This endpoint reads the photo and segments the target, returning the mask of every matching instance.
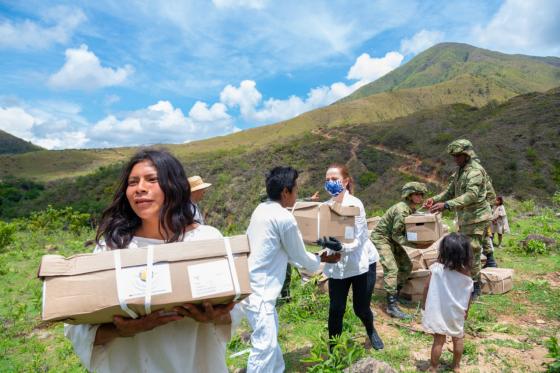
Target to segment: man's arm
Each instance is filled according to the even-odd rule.
[[[461,208],[467,206],[476,202],[481,188],[484,182],[484,177],[481,171],[477,170],[473,170],[466,176],[467,180],[467,184],[465,193],[450,200],[446,202],[449,208]]]
[[[393,218],[393,228],[391,236],[391,239],[402,246],[410,244],[409,243],[406,236],[406,227],[404,221],[404,216],[401,212],[396,212]]]
[[[300,232],[295,222],[281,232],[281,242],[288,255],[288,261],[299,268],[303,268],[309,271],[314,272],[318,270],[321,261],[320,257],[311,253],[307,252]]]

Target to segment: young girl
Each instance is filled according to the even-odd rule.
[[[370,308],[371,293],[375,284],[375,277],[368,276],[368,270],[375,276],[375,270],[379,255],[375,247],[369,238],[365,210],[361,201],[352,194],[352,179],[346,166],[341,164],[332,164],[327,171],[325,178],[325,188],[332,198],[326,203],[330,204],[337,202],[344,206],[359,206],[360,214],[355,218],[354,239],[351,243],[342,244],[342,257],[338,263],[326,264],[324,268],[324,274],[329,278],[328,283],[330,301],[328,322],[329,338],[340,335],[343,327],[343,317],[345,312],[347,297],[351,286],[353,293],[353,305],[354,311],[364,325],[373,348],[377,350],[383,349],[384,345],[375,328],[373,314]]]
[[[442,240],[439,249],[438,261],[430,266],[431,274],[424,290],[424,301],[423,326],[426,331],[435,335],[431,351],[431,362],[430,371],[436,373],[446,336],[451,336],[453,344],[453,370],[458,373],[463,350],[464,322],[467,318],[473,287],[473,282],[470,275],[473,258],[468,238],[462,234],[451,233]]]
[[[493,211],[492,224],[491,223],[492,233],[492,241],[494,234],[498,233],[498,247],[500,247],[502,242],[503,234],[506,233],[510,233],[510,229],[505,208],[503,204],[503,197],[499,195],[496,199],[496,204]]]
[[[149,315],[133,319],[115,316],[112,323],[93,325],[65,325],[65,334],[72,342],[86,369],[98,372],[142,372],[153,371],[224,372],[228,371],[225,359],[226,345],[231,333],[231,321],[230,311],[234,305],[212,307],[208,302],[203,309],[189,303],[176,308],[174,313],[153,312]],[[143,247],[171,242],[204,240],[223,238],[216,228],[195,223],[193,219],[190,192],[184,170],[180,162],[167,152],[147,149],[139,151],[124,168],[111,205],[104,211],[96,237],[97,245],[95,252]]]

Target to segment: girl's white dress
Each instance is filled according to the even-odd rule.
[[[510,233],[510,230],[507,216],[505,208],[502,204],[494,208],[491,227],[493,233],[503,234],[506,233]]]
[[[422,322],[424,329],[428,332],[434,334],[441,334],[453,337],[463,337],[464,322],[470,299],[473,288],[473,282],[471,278],[457,271],[451,270],[444,268],[443,264],[436,262],[430,266],[431,276]]]

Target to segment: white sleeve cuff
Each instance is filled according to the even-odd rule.
[[[89,324],[77,325],[64,324],[64,335],[72,342],[75,352],[78,356],[87,370],[92,372],[93,368],[94,342],[97,331],[100,325],[93,325]]]

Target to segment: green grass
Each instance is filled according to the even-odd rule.
[[[48,211],[32,220],[20,220],[14,241],[0,251],[0,317],[3,327],[0,331],[0,371],[63,371],[84,372],[69,342],[64,338],[61,324],[43,324],[40,319],[41,297],[41,283],[35,276],[41,256],[48,253],[67,255],[89,251],[83,247],[84,241],[93,238],[92,229],[59,225],[57,221],[75,219],[76,214]],[[545,348],[544,341],[560,332],[560,288],[546,280],[549,273],[560,273],[560,254],[556,249],[547,255],[529,257],[514,249],[517,244],[513,236],[504,247],[495,253],[501,266],[510,266],[515,269],[514,289],[505,295],[482,296],[481,301],[473,304],[466,325],[467,333],[463,363],[468,372],[482,371],[479,365],[505,371],[534,371],[539,370],[523,357],[526,352]],[[387,363],[400,371],[413,372],[427,361],[432,340],[430,336],[420,332],[419,318],[409,323],[396,323],[383,313],[384,300],[382,296],[374,295],[373,304],[376,315],[376,326],[386,345],[382,352],[365,348],[366,335],[360,321],[353,313],[350,298],[344,321],[344,334],[338,342],[337,354],[329,357],[326,353],[327,340],[328,295],[320,292],[313,281],[302,285],[298,273],[294,269],[291,290],[293,301],[279,307],[280,332],[279,339],[284,355],[288,372],[321,371],[337,371],[361,357],[370,356]],[[518,222],[520,230],[532,225],[537,233],[556,229],[559,219],[545,210],[543,215],[522,216],[527,207],[506,199],[512,221]],[[240,335],[250,333],[245,321],[227,348],[227,362],[231,369],[245,367],[248,354],[235,357],[229,356],[251,347]],[[444,367],[449,367],[452,355],[446,350],[443,355]],[[54,223],[29,226],[43,221],[47,217],[53,217]],[[544,215],[546,224],[538,225]],[[415,313],[416,306],[407,310]]]

